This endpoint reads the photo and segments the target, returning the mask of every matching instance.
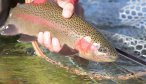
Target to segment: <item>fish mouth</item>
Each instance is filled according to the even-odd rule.
[[[111,55],[108,53],[101,52],[97,50],[98,51],[92,51],[87,53],[83,52],[81,52],[80,51],[79,56],[88,60],[90,60],[96,62],[115,62],[117,60],[118,56],[113,54],[114,55]]]
[[[98,55],[97,55],[93,58],[96,59],[97,62],[113,62],[117,60],[117,56],[107,55],[104,54],[106,53],[99,54],[99,53],[98,51]]]
[[[10,36],[15,35],[17,34],[18,30],[14,24],[9,24],[2,26],[0,29],[0,35],[2,35],[9,36],[10,34]]]
[[[93,58],[100,62],[113,62],[117,60],[118,56],[118,55],[115,51],[114,53],[114,49],[112,53],[109,49],[100,47],[98,50],[94,51],[94,55],[93,53],[94,57]]]

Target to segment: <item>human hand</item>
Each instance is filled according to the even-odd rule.
[[[44,32],[40,32],[38,35],[38,42],[42,45],[49,49],[50,51],[62,54],[63,55],[70,55],[71,53],[71,55],[76,53],[76,50],[75,50],[71,48],[66,45],[63,45],[61,46],[58,39],[55,37],[51,37],[51,36],[50,32],[46,31],[43,33]]]
[[[79,1],[78,0],[52,0],[54,1],[62,8],[63,8],[62,15],[64,18],[70,18],[72,15],[74,11],[75,7],[74,8],[75,4]],[[38,3],[44,3],[48,1],[46,0],[34,0],[34,3],[40,4]],[[27,2],[27,3],[33,0],[26,0]],[[51,0],[49,0],[51,1],[53,1]]]
[[[64,18],[70,18],[72,15],[74,11],[75,7],[74,7],[78,0],[56,0],[56,2],[57,2],[59,6],[63,8],[62,15]]]
[[[62,47],[59,42],[59,40],[55,37],[51,37],[50,32],[40,32],[38,35],[38,42],[42,45],[49,49],[50,51],[58,53],[61,49]],[[68,18],[70,18],[72,15],[74,11],[74,6],[77,1],[78,0],[56,0],[57,4],[61,7],[63,8],[63,12],[62,13],[63,17]],[[37,1],[41,1],[39,0],[35,0],[35,4],[36,2]]]
[[[58,39],[55,37],[51,37],[51,36],[50,32],[46,31],[47,32],[42,33],[44,32],[40,32],[38,35],[38,42],[42,45],[49,49],[50,51],[58,53],[61,49],[62,48],[60,44]]]

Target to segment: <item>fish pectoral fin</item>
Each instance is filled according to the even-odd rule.
[[[74,57],[78,56],[79,58],[79,53],[73,53],[75,54],[65,55],[70,57]]]
[[[14,24],[8,24],[7,26],[3,26],[0,33],[1,35],[10,36],[16,35],[19,34],[18,30]]]
[[[24,34],[21,34],[20,38],[16,41],[23,42],[30,42],[38,40],[37,39],[37,37]]]
[[[62,48],[59,52],[59,54],[66,56],[74,56],[78,54],[78,50],[77,52],[76,50],[71,48],[65,44],[64,44]]]

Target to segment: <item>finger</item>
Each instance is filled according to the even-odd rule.
[[[54,37],[53,39],[52,37],[52,47],[54,52],[59,52],[61,50],[61,46],[58,39]]]
[[[62,13],[63,17],[68,18],[70,18],[72,15],[74,11],[74,5],[71,3],[66,3],[63,7],[63,12]]]
[[[47,31],[45,32],[44,33],[44,46],[50,50],[51,52],[52,50],[52,44],[51,39],[52,39],[50,34],[51,33]]]
[[[62,9],[63,7],[67,2],[68,4],[68,1],[58,0],[57,1],[57,3]]]
[[[66,1],[61,0],[57,0],[58,5],[63,8],[62,16],[65,18],[70,18],[72,15],[74,11],[74,4],[69,0],[64,0]]]
[[[43,45],[44,45],[44,41],[43,32],[39,32],[38,37],[37,39],[40,44]]]

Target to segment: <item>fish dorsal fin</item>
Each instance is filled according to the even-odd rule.
[[[30,42],[38,40],[37,39],[37,37],[24,34],[21,34],[20,38],[16,41],[23,42]]]

